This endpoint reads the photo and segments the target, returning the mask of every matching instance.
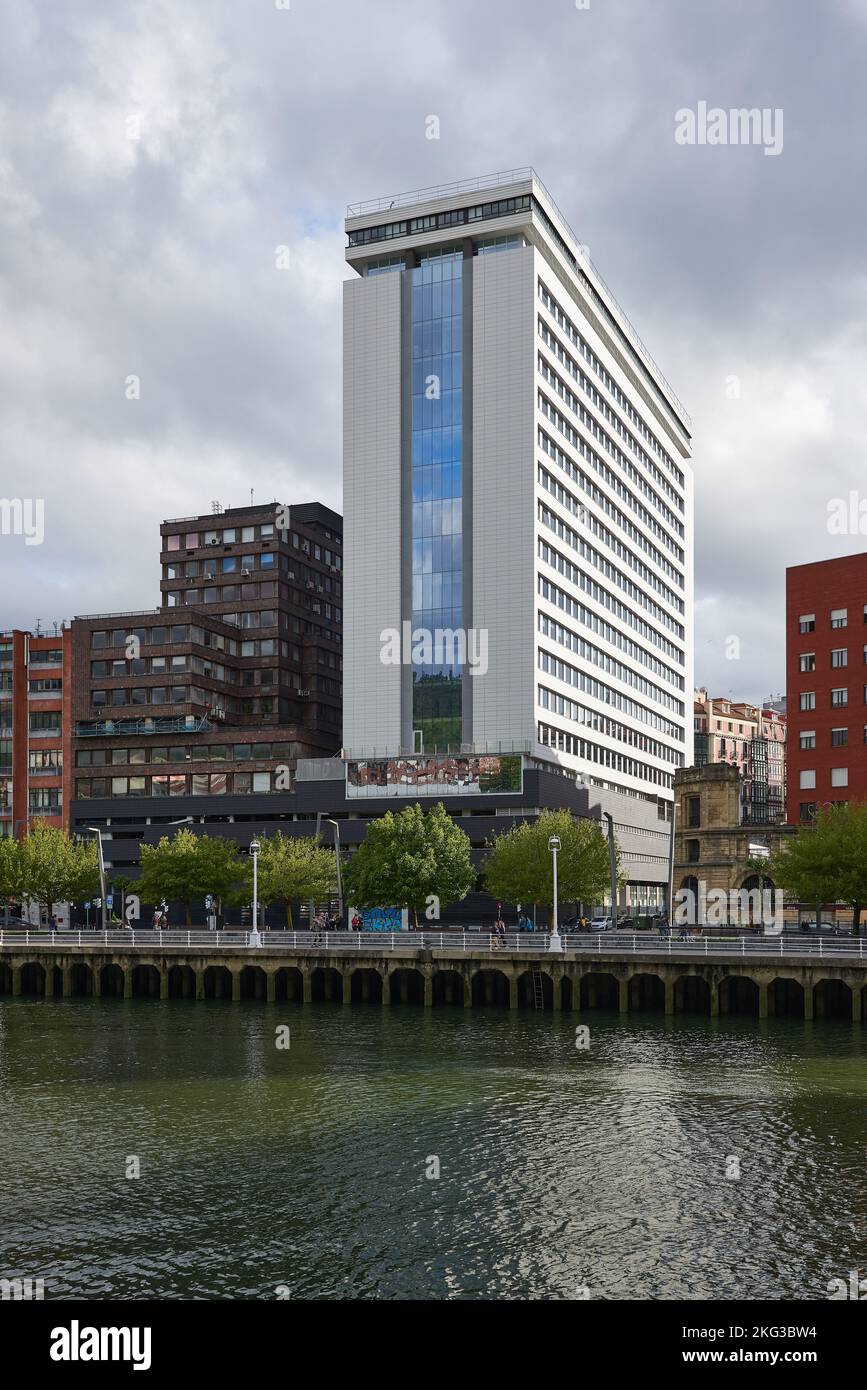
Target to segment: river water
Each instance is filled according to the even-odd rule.
[[[828,1280],[867,1273],[867,1028],[843,1022],[586,1014],[590,1048],[576,1049],[576,1015],[508,1011],[97,999],[15,999],[0,1003],[0,1277],[45,1278],[45,1298],[313,1299],[522,1298],[756,1299],[827,1298]]]

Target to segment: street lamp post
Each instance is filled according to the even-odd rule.
[[[106,878],[101,829],[98,827],[86,827],[97,836],[101,898],[101,918],[103,931],[107,932]]]
[[[259,841],[254,839],[251,843],[249,848],[253,861],[253,934],[255,938],[255,944],[258,944],[258,857],[260,850],[260,845]]]
[[[334,827],[335,833],[335,848],[337,879],[338,899],[338,907],[339,919],[342,925],[344,912],[341,867],[339,832],[339,824],[335,819],[327,818],[329,823]]]
[[[553,857],[553,921],[549,947],[550,951],[562,951],[562,941],[558,931],[558,890],[557,867],[557,855],[561,848],[561,841],[559,836],[553,835],[549,838],[548,845]]]

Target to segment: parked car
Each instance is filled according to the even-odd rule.
[[[818,921],[814,919],[803,921],[797,924],[785,924],[783,933],[795,935],[801,934],[817,936],[838,937],[851,936],[852,930],[850,925]]]
[[[589,926],[590,932],[599,932],[612,930],[614,925],[611,916],[596,916],[591,919]]]

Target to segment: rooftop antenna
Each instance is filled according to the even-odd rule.
[[[223,506],[221,502],[217,501],[212,501],[211,504],[212,514],[217,515],[223,513]]]
[[[250,503],[251,507],[253,506],[254,490],[251,486],[250,493]]]
[[[38,636],[42,635],[41,632],[41,619],[37,618],[35,621],[35,635]]]

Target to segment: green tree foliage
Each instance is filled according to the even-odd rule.
[[[8,912],[11,902],[19,901],[22,896],[20,855],[18,841],[11,837],[1,837],[0,842],[0,900],[3,904],[4,914],[4,922],[8,922]]]
[[[453,823],[440,802],[426,812],[417,802],[396,815],[389,811],[380,819],[371,823],[365,840],[353,856],[346,871],[346,901],[361,906],[407,908],[413,910],[414,924],[418,926],[418,912],[425,909],[431,898],[437,898],[440,907],[462,900],[474,884],[475,875],[470,856],[470,842],[464,831]]]
[[[533,823],[525,821],[508,831],[493,837],[483,869],[487,889],[498,900],[511,903],[544,903],[553,907],[553,857],[549,847],[549,837],[558,835],[562,844],[558,856],[558,899],[562,902],[592,902],[601,898],[610,884],[610,859],[607,839],[597,822],[587,818],[575,820],[567,810],[545,810]]]
[[[97,842],[91,839],[73,840],[64,829],[50,826],[46,821],[34,821],[17,849],[19,891],[21,896],[39,903],[49,917],[56,903],[80,901],[100,892]]]
[[[844,902],[853,908],[853,933],[859,935],[861,911],[867,899],[867,801],[820,807],[812,824],[804,827],[769,862],[767,871],[776,883],[802,903]]]
[[[128,876],[121,874],[114,874],[111,879],[110,890],[113,894],[112,913],[112,919],[116,918],[123,924],[125,920],[125,905],[127,895],[133,891],[135,881]]]
[[[249,871],[239,858],[236,843],[227,839],[198,834],[187,828],[178,831],[173,838],[163,837],[156,846],[141,845],[142,871],[138,886],[139,897],[144,902],[154,905],[164,899],[168,902],[178,901],[185,905],[186,923],[190,925],[192,903],[210,893],[219,900],[228,896]]]
[[[271,836],[262,836],[258,863],[258,897],[265,904],[279,904],[285,907],[288,928],[293,927],[291,905],[293,900],[321,901],[332,896],[336,885],[336,861],[334,852],[321,846],[315,839],[308,837],[290,838],[279,832]]]

